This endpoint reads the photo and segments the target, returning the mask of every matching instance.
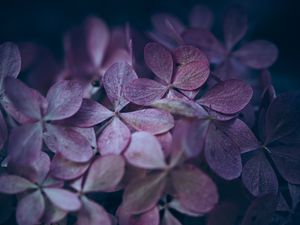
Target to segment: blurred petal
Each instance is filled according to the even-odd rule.
[[[61,209],[65,211],[76,211],[81,208],[81,203],[78,198],[77,194],[71,192],[60,188],[44,188],[43,190],[45,194],[54,205]]]
[[[28,87],[23,83],[15,78],[7,77],[5,80],[5,93],[14,106],[17,110],[18,111],[26,116],[30,117],[32,119],[40,119],[42,115],[42,110],[43,104],[46,104],[45,101],[44,97],[36,91],[35,90]]]
[[[221,113],[228,114],[233,114],[238,112],[242,110],[249,102],[252,97],[253,91],[251,86],[242,81],[238,80],[227,80],[220,83],[214,86],[214,87],[207,91],[205,95],[197,101],[202,105],[206,106],[209,108]]]
[[[114,155],[106,155],[108,156],[103,156],[96,159],[92,164],[88,172],[83,188],[83,192],[101,192],[109,190],[114,188],[118,185],[122,178],[124,174],[125,170],[125,162],[122,156]]]
[[[49,103],[47,113],[44,119],[51,120],[59,120],[67,118],[75,114],[79,109],[81,105],[83,96],[83,91],[81,85],[76,81],[72,80],[66,81],[68,80],[64,80],[56,83],[50,88],[47,94],[47,99]]]
[[[18,202],[18,204],[16,212],[16,219],[18,223],[19,224],[26,225],[30,225],[39,224],[39,220],[40,220],[44,213],[45,207],[45,202],[42,193],[38,190],[25,196]]]
[[[239,212],[239,208],[235,204],[228,202],[224,202],[220,204],[213,209],[208,216],[207,223],[207,225],[231,225],[235,223],[237,219]]]
[[[266,158],[262,153],[256,155],[249,160],[247,162],[243,167],[242,178],[243,183],[251,194],[255,196],[260,196],[266,194],[272,193],[276,195],[278,191],[278,183],[276,175],[271,165]]]
[[[153,42],[154,43],[147,43],[144,49],[144,54],[145,62],[147,65],[155,75],[164,81],[165,81],[168,85],[171,81],[173,70],[173,61],[171,53],[161,45]]]
[[[141,109],[143,110],[138,110],[133,112],[123,113],[120,114],[121,118],[122,118],[131,126],[135,129],[139,131],[146,131],[153,134],[158,134],[166,132],[170,130],[174,125],[174,120],[171,114],[168,113],[161,110],[155,109]]]
[[[82,104],[80,108],[76,114],[66,120],[66,123],[71,126],[80,127],[91,127],[96,125],[104,121],[112,116],[113,116],[113,112],[112,112],[97,102],[90,99],[83,99]]]
[[[172,201],[168,203],[169,208],[176,210],[176,211],[186,215],[188,216],[195,217],[201,216],[204,214],[202,213],[191,212],[191,210],[184,208],[182,204],[176,199],[172,199]]]
[[[0,191],[1,193],[10,194],[15,194],[23,192],[29,189],[33,189],[38,187],[37,186],[26,179],[23,178],[19,176],[11,175],[3,175],[1,176],[0,177]]]
[[[7,139],[8,133],[6,122],[1,111],[0,112],[0,149],[2,149]]]
[[[207,162],[213,171],[223,178],[227,180],[231,180],[236,178],[240,176],[242,170],[242,166],[240,152],[239,147],[225,134],[215,126],[212,123],[209,128],[208,133],[206,138],[205,149],[205,157]]]
[[[200,87],[205,83],[208,78],[210,72],[209,67],[209,65],[204,61],[205,62],[199,61],[188,63],[186,64],[178,67],[178,69],[176,72],[175,77],[173,83],[174,86],[180,89],[187,90],[192,90],[196,89]]]
[[[224,22],[223,27],[224,37],[227,49],[231,50],[234,46],[236,44],[243,38],[246,33],[248,26],[248,21],[247,16],[244,10],[240,7],[235,6],[237,7],[232,7],[227,11],[225,16],[224,18]]]
[[[50,172],[53,177],[64,180],[71,180],[81,176],[88,169],[89,165],[89,163],[79,163],[73,162],[64,158],[60,153],[57,153],[54,157],[51,162],[51,170]]]
[[[117,213],[118,220],[120,225],[157,225],[161,224],[159,222],[160,218],[159,215],[159,211],[157,207],[155,207],[152,209],[144,213],[137,216],[135,215],[130,214],[124,210],[122,206],[118,208]]]
[[[167,208],[164,213],[164,215],[162,221],[162,225],[182,225],[180,221],[175,217],[172,214]]]
[[[214,18],[213,14],[210,9],[203,5],[197,4],[199,5],[194,6],[191,11],[189,17],[189,22],[192,28],[193,27],[198,28],[209,29],[212,27]]]
[[[139,105],[148,105],[155,100],[159,99],[163,97],[167,90],[166,86],[153,80],[148,79],[144,78],[139,78],[129,83],[125,89],[125,96],[129,101]]]
[[[0,45],[0,90],[2,86],[2,79],[4,79],[4,77],[8,76],[16,78],[18,75],[20,71],[21,67],[21,60],[20,53],[18,47],[14,44],[10,42],[6,42]]]
[[[166,167],[167,166],[165,162],[164,155],[160,144],[156,137],[146,132],[137,132],[133,134],[132,133],[131,141],[127,149],[124,154],[125,157],[129,163],[137,167],[143,168],[146,169],[161,169]],[[147,143],[146,145],[144,144]]]
[[[270,67],[276,60],[278,56],[278,51],[277,47],[273,44],[267,41],[261,40],[257,40],[248,43],[244,45],[239,49],[235,52],[232,54],[236,57],[243,63],[248,66],[255,69],[262,69]]]
[[[133,214],[139,214],[147,211],[155,207],[161,196],[165,188],[166,182],[165,178],[167,174],[163,172],[147,175],[146,177],[142,177],[134,179],[126,186],[123,198],[122,206],[126,212]]]
[[[65,158],[75,162],[86,162],[90,160],[93,156],[93,151],[91,145],[87,139],[81,134],[72,128],[65,128],[60,126],[47,124],[46,129],[48,130],[44,134],[44,140],[48,148],[54,152],[58,152],[62,154]]]
[[[176,194],[179,199],[180,203],[187,209],[191,210],[192,212],[199,213],[206,213],[213,209],[216,204],[217,204],[218,200],[218,194],[217,187],[209,177],[201,171],[195,167],[185,167],[171,172],[172,181]]]
[[[97,144],[101,155],[114,154],[121,154],[128,144],[129,143],[131,134],[129,129],[119,118],[115,117],[114,117],[107,127],[103,130],[98,139]]]
[[[103,77],[103,83],[107,96],[113,105],[115,110],[119,111],[129,103],[129,101],[125,99],[124,94],[125,87],[132,81],[138,78],[135,72],[131,66],[125,62],[119,62],[114,64],[106,71],[106,72]]]
[[[112,225],[110,218],[108,214],[102,206],[95,202],[90,200],[84,196],[81,197],[82,206],[77,215],[77,224],[80,225],[88,225],[86,224],[93,225]]]

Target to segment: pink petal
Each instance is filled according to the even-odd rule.
[[[177,218],[173,216],[171,212],[167,209],[166,209],[164,213],[164,215],[162,221],[162,225],[182,225],[182,224]]]
[[[76,211],[81,208],[81,203],[79,200],[77,195],[76,194],[66,190],[59,188],[52,188],[48,187],[50,188],[44,188],[43,190],[45,194],[54,205],[61,209],[65,211]]]
[[[248,21],[247,16],[243,9],[239,7],[231,7],[226,13],[223,26],[224,37],[227,49],[229,49],[233,48],[235,44],[241,40],[244,36],[245,35],[248,28]]]
[[[196,62],[192,62],[179,67],[177,71],[176,70],[175,78],[173,82],[174,86],[180,89],[187,90],[192,90],[196,89],[200,87],[205,83],[208,78],[210,72],[209,69],[209,65],[205,62],[198,61]]]
[[[66,81],[68,80],[64,80],[56,83],[50,88],[47,94],[47,99],[49,103],[47,113],[44,119],[51,120],[59,120],[67,118],[75,114],[79,109],[81,105],[83,96],[83,91],[81,85],[76,81],[72,80]]]
[[[144,49],[144,54],[145,62],[147,65],[156,76],[163,80],[168,84],[171,80],[173,71],[173,61],[171,53],[167,50],[161,45],[157,43],[147,43]]]
[[[64,40],[64,48],[66,56],[67,65],[70,72],[72,74],[79,76],[87,75],[91,76],[95,71],[101,64],[104,58],[105,51],[107,47],[109,40],[109,32],[107,27],[103,21],[95,17],[88,17],[81,26],[75,28],[70,31],[65,35]]]
[[[215,126],[212,123],[209,128],[208,134],[206,138],[205,149],[205,157],[208,164],[214,172],[223,178],[227,180],[231,180],[236,178],[240,176],[242,169],[240,151],[237,145],[225,134]]]
[[[43,104],[46,104],[45,101],[44,97],[40,95],[37,91],[28,87],[20,81],[16,79],[11,77],[7,77],[4,84],[5,86],[5,93],[14,106],[17,110],[18,111],[26,116],[30,117],[32,119],[40,119],[42,115],[42,110]]]
[[[40,184],[43,183],[48,175],[50,168],[50,159],[47,153],[41,151],[37,159],[32,163],[34,165],[32,165],[36,172],[36,177],[34,177],[33,181],[36,183]]]
[[[176,63],[180,65],[184,65],[192,62],[196,62],[200,61],[207,64],[208,65],[209,63],[206,55],[199,49],[195,47],[188,45],[182,45],[178,47],[173,52]]]
[[[93,151],[91,146],[88,140],[81,134],[72,128],[65,128],[60,126],[47,124],[46,129],[48,130],[44,134],[44,140],[49,149],[54,152],[58,152],[62,154],[68,160],[80,163],[89,161],[93,156]]]
[[[109,99],[114,106],[114,109],[118,111],[122,109],[124,107],[129,103],[129,101],[125,99],[124,94],[125,87],[132,81],[138,78],[135,72],[131,66],[125,62],[120,62],[113,64],[106,72],[103,77],[103,84],[107,95]]]
[[[169,132],[167,132],[162,134],[156,135],[157,140],[159,141],[161,146],[162,146],[162,149],[165,157],[168,157],[170,155],[172,148],[171,150],[172,140],[173,142],[172,134]]]
[[[256,69],[262,69],[270,67],[276,60],[278,56],[278,51],[277,47],[273,44],[267,41],[261,40],[257,40],[248,43],[244,45],[234,53],[234,56],[238,58],[241,62],[250,67]]]
[[[171,175],[173,184],[180,202],[184,207],[196,213],[206,213],[213,209],[216,204],[217,204],[218,200],[218,194],[217,187],[209,177],[201,171],[195,167],[186,167],[176,170],[172,171]]]
[[[176,211],[181,213],[192,217],[196,217],[203,216],[203,213],[196,213],[191,211],[191,210],[184,208],[180,202],[176,199],[172,199],[172,201],[168,203],[169,208],[176,210]]]
[[[210,29],[212,26],[214,18],[212,11],[208,8],[206,6],[202,5],[199,4],[199,5],[194,6],[191,11],[189,16],[189,20],[191,27],[207,29]]]
[[[170,130],[174,125],[174,120],[171,114],[168,113],[161,110],[155,109],[141,109],[143,110],[138,110],[133,112],[123,113],[120,114],[121,118],[122,118],[131,126],[135,129],[139,131],[146,131],[153,134],[158,134],[166,132]]]
[[[227,114],[233,114],[238,112],[242,110],[249,102],[252,97],[253,91],[251,87],[243,81],[237,80],[227,80],[216,85],[211,89],[200,99],[197,101],[202,105],[206,106],[209,108],[222,113]]]
[[[159,215],[159,211],[157,207],[155,207],[152,209],[144,213],[137,216],[129,214],[121,207],[119,207],[117,211],[118,220],[120,225],[159,225],[159,219],[160,221]]]
[[[97,143],[101,155],[114,154],[121,154],[121,152],[125,149],[128,144],[129,143],[131,134],[129,129],[119,118],[115,117],[112,120],[103,131],[99,137]]]
[[[16,78],[18,75],[20,71],[21,67],[21,60],[20,53],[18,47],[14,44],[10,42],[7,42],[0,45],[0,89],[1,87],[2,79],[4,79],[4,77],[8,76]]]
[[[26,179],[23,178],[19,176],[11,175],[3,175],[1,176],[0,177],[0,191],[1,193],[10,194],[15,194],[23,192],[29,189],[33,189],[37,188],[37,186]]]
[[[207,30],[198,28],[199,29],[193,28],[195,29],[187,29],[187,30],[183,32],[182,36],[186,43],[200,48],[201,50],[205,52],[208,57],[210,62],[213,63],[217,63],[223,60],[225,56],[226,52],[226,51],[222,45],[216,38],[212,33]]]
[[[7,127],[5,119],[4,119],[1,110],[0,113],[0,149],[2,149],[7,139],[8,134]]]
[[[263,154],[264,153],[261,153],[249,159],[243,167],[242,178],[243,183],[247,189],[252,195],[257,196],[261,196],[265,194],[272,193],[277,194],[278,190],[278,181],[275,173],[271,165]]]
[[[159,173],[147,175],[146,177],[142,177],[134,179],[127,186],[123,195],[123,199],[122,206],[127,213],[135,214],[139,214],[148,211],[154,207],[155,207],[161,196],[165,188],[166,182],[166,178],[165,180],[167,174],[164,172],[159,172]]]
[[[66,123],[71,126],[80,127],[91,127],[96,125],[104,121],[112,116],[113,116],[113,112],[112,112],[97,102],[90,99],[83,99],[82,104],[80,108],[76,114],[66,120]]]
[[[131,141],[127,149],[124,154],[125,157],[128,162],[134,166],[146,169],[161,169],[166,167],[167,166],[165,162],[164,155],[160,144],[158,140],[154,136],[149,133],[145,132],[137,132],[133,134],[132,133]],[[147,143],[146,145],[144,144]]]
[[[30,225],[39,224],[40,220],[44,213],[45,207],[45,203],[44,198],[42,194],[39,190],[27,195],[21,199],[18,203],[17,209],[16,212],[16,219],[18,224],[26,225]]]
[[[54,157],[51,162],[51,170],[50,172],[53,177],[63,180],[71,180],[79,177],[88,170],[89,164],[90,163],[79,163],[73,162],[64,158],[61,154],[57,153]]]
[[[159,99],[163,97],[167,90],[167,87],[153,80],[148,79],[144,78],[139,78],[129,83],[125,89],[125,96],[129,101],[139,105],[148,105],[155,100]]]
[[[109,190],[114,188],[118,185],[122,178],[124,174],[125,170],[125,162],[122,156],[114,155],[109,155],[97,158],[92,164],[90,168],[83,187],[83,192],[101,192]]]
[[[93,225],[112,225],[111,220],[108,214],[103,207],[95,202],[90,200],[84,196],[81,197],[82,206],[77,215],[77,224],[80,225],[88,225],[86,224]]]
[[[220,123],[220,128],[239,146],[240,150],[242,153],[257,149],[262,146],[248,126],[242,121],[238,119],[236,119],[230,122]]]

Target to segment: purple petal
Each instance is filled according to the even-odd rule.
[[[174,120],[171,114],[168,113],[160,110],[154,109],[141,109],[143,110],[138,110],[133,112],[123,113],[120,114],[121,118],[122,118],[131,126],[135,129],[139,131],[146,131],[153,134],[160,134],[169,131],[174,125]]]
[[[225,134],[215,126],[212,123],[209,128],[207,138],[206,136],[205,151],[205,157],[207,162],[213,171],[223,178],[227,180],[231,180],[236,178],[240,176],[242,169],[242,167],[239,147]]]
[[[214,18],[213,14],[210,9],[203,5],[199,5],[201,4],[194,6],[190,13],[189,18],[189,20],[191,27],[207,29],[210,29],[212,26]]]
[[[4,119],[1,110],[0,113],[0,149],[2,149],[7,139],[8,133],[7,127],[5,119]]]
[[[113,154],[117,154],[118,155],[122,153],[128,144],[129,143],[131,134],[129,129],[119,118],[115,117],[112,120],[103,131],[99,137],[97,143],[101,155]]]
[[[45,201],[46,201],[46,205],[45,212],[43,216],[42,221],[46,224],[51,224],[56,223],[62,220],[66,217],[67,213],[67,212],[57,207],[50,201],[46,198]]]
[[[144,78],[141,78],[134,80],[127,85],[125,89],[125,96],[129,101],[139,105],[148,105],[155,100],[159,99],[163,97],[167,90],[167,87],[153,80],[148,79]]]
[[[71,180],[79,177],[88,170],[89,164],[90,163],[79,163],[73,162],[64,158],[61,154],[57,153],[54,157],[51,162],[51,170],[50,172],[53,177],[64,180]]]
[[[173,99],[165,98],[163,99],[157,100],[152,103],[151,106],[167,111],[173,114],[187,117],[196,118],[200,118],[207,117],[208,115],[206,111],[198,104],[192,101],[187,100],[183,99]]]
[[[218,196],[217,187],[209,177],[201,171],[195,167],[187,167],[172,171],[171,175],[174,188],[176,192],[176,196],[178,197],[180,202],[182,206],[196,213],[206,213],[213,209],[218,201]]]
[[[197,62],[199,61],[203,63],[209,64],[208,60],[206,56],[202,51],[195,47],[188,45],[182,45],[178,47],[173,52],[176,63],[180,65],[184,65],[193,62]]]
[[[220,124],[219,128],[223,130],[231,140],[233,140],[238,146],[239,147],[241,152],[244,153],[253,150],[255,150],[261,146],[261,145],[253,133],[250,129],[245,123],[238,119],[236,119],[230,122],[220,123]]]
[[[159,219],[160,221],[159,215],[159,211],[157,207],[155,207],[152,209],[144,213],[137,216],[129,214],[122,208],[124,207],[119,207],[117,211],[117,215],[118,219],[120,225],[159,225]]]
[[[299,185],[289,184],[288,184],[290,196],[291,196],[293,207],[293,209],[295,209],[300,201],[300,187]]]
[[[294,132],[300,133],[299,132],[300,120],[298,115],[300,114],[300,92],[291,93],[283,94],[279,96],[272,102],[267,111],[266,116],[265,130],[266,138],[265,143],[269,143],[273,141],[289,135]]]
[[[29,189],[33,189],[38,187],[37,186],[28,180],[18,176],[12,175],[4,175],[0,176],[0,191],[1,193],[10,194],[15,194],[23,192]]]
[[[173,71],[173,61],[171,53],[167,50],[161,45],[157,43],[147,43],[144,49],[144,54],[145,62],[147,65],[155,75],[164,81],[168,84],[171,82],[172,75]]]
[[[103,77],[103,84],[107,95],[109,99],[114,106],[115,110],[119,111],[129,103],[129,101],[125,99],[124,94],[125,87],[132,81],[138,78],[135,72],[132,67],[128,64],[124,62],[119,62],[114,64],[106,71],[106,72]]]
[[[10,42],[6,42],[6,43],[0,45],[0,89],[2,85],[2,79],[4,79],[4,77],[8,76],[16,78],[18,75],[20,71],[21,67],[21,60],[20,53],[18,47],[14,44]]]
[[[63,80],[65,81],[60,81],[54,84],[49,90],[47,94],[47,99],[49,103],[47,113],[44,119],[51,120],[59,120],[67,118],[75,114],[79,109],[81,105],[83,96],[83,91],[81,85],[76,81],[69,81]]]
[[[82,104],[78,112],[74,115],[66,120],[66,123],[71,126],[80,127],[91,127],[96,125],[100,123],[113,116],[113,112],[112,112],[97,102],[90,99],[83,99]]]
[[[259,196],[270,193],[277,194],[278,190],[278,183],[276,175],[272,167],[268,161],[263,154],[257,154],[257,155],[253,157],[249,160],[247,162],[244,166],[242,174],[242,179],[243,183],[247,189],[251,194],[255,196]]]
[[[39,224],[39,222],[44,213],[45,207],[45,203],[44,198],[42,194],[39,190],[27,195],[21,199],[18,203],[17,209],[16,212],[16,219],[18,224],[27,225]]]
[[[217,63],[221,61],[225,57],[226,51],[222,45],[216,38],[212,33],[207,30],[198,28],[199,29],[193,28],[195,29],[187,29],[187,30],[183,32],[182,36],[186,43],[200,48],[201,50],[205,52],[208,57],[210,62],[213,63]]]
[[[147,177],[142,177],[134,179],[129,184],[125,189],[125,191],[123,195],[123,199],[122,206],[128,213],[134,214],[138,214],[146,212],[155,207],[163,192],[165,188],[166,182],[165,178],[167,174],[165,172],[161,172],[155,174],[147,175]]]
[[[209,67],[209,65],[204,61],[205,62],[199,61],[195,62],[192,62],[178,67],[175,76],[173,83],[174,86],[180,89],[187,90],[192,90],[196,89],[200,87],[205,83],[208,78],[210,72]]]
[[[32,119],[40,119],[42,115],[42,110],[43,104],[46,104],[45,101],[44,97],[40,95],[37,91],[28,87],[20,81],[16,79],[11,77],[7,77],[5,80],[5,93],[14,106],[19,112]]]
[[[82,76],[84,75],[91,76],[95,71],[101,64],[104,58],[105,51],[107,47],[109,40],[109,32],[107,27],[103,21],[95,17],[88,17],[81,26],[77,27],[73,29],[65,35],[64,40],[64,47],[68,69],[70,70],[70,73],[78,76]]]
[[[224,37],[227,49],[232,49],[236,43],[237,44],[244,36],[248,28],[248,21],[247,16],[244,10],[240,7],[231,7],[226,13],[223,26]]]
[[[162,221],[162,225],[182,225],[182,223],[175,217],[173,215],[167,208],[164,213],[164,215]]]
[[[42,147],[42,128],[40,124],[29,124],[18,127],[14,128],[11,132],[9,139],[8,148],[8,168],[12,171],[29,179],[35,181],[38,175],[38,171],[36,170],[35,163],[36,160],[39,160],[40,156],[40,152]]]
[[[255,224],[260,225],[270,224],[271,221],[276,209],[276,196],[272,195],[273,194],[269,194],[260,197],[254,200],[251,204],[247,210],[243,219],[241,225],[251,225]]]
[[[71,161],[78,162],[80,163],[89,161],[93,155],[93,151],[91,146],[88,140],[81,134],[73,128],[65,128],[60,126],[47,124],[46,129],[48,130],[44,134],[44,140],[49,149],[54,152],[58,152],[62,154],[65,158]]]
[[[92,164],[90,168],[83,187],[83,192],[101,192],[113,189],[118,185],[122,178],[124,174],[125,170],[125,162],[122,156],[114,155],[108,155],[101,157],[97,158]]]
[[[41,151],[37,159],[36,158],[32,164],[32,165],[36,172],[36,177],[34,177],[33,181],[36,183],[40,184],[44,182],[49,172],[50,168],[50,159],[47,153]]]
[[[176,210],[176,211],[186,215],[189,216],[194,217],[203,216],[203,213],[199,213],[191,212],[191,210],[184,208],[180,202],[176,199],[172,199],[172,201],[168,203],[169,208]]]
[[[112,225],[111,220],[108,214],[103,207],[95,202],[90,200],[84,196],[81,197],[82,206],[77,215],[77,224],[80,225],[88,225],[86,224],[93,225]]]
[[[233,114],[238,112],[242,110],[249,102],[252,97],[253,92],[251,86],[242,81],[238,80],[227,80],[216,85],[211,89],[200,99],[197,101],[202,105],[206,106],[209,108],[221,113],[228,114]]]
[[[277,47],[273,44],[267,41],[261,40],[257,40],[248,43],[244,45],[234,53],[234,56],[238,58],[241,62],[250,67],[256,69],[264,69],[270,67],[276,60],[278,56],[278,51]]]
[[[271,152],[271,157],[273,161],[282,177],[290,183],[296,184],[300,184],[300,150],[299,146],[277,146],[273,147],[268,147]]]
[[[165,162],[164,155],[160,144],[158,140],[154,136],[149,133],[145,132],[137,132],[133,134],[132,133],[131,141],[127,149],[124,154],[125,157],[128,162],[134,166],[146,169],[161,169],[166,167],[167,166]],[[144,144],[147,143],[147,145]]]
[[[172,135],[170,132],[168,132],[158,135],[156,135],[157,140],[161,143],[160,144],[162,147],[163,152],[165,157],[169,156],[171,152],[171,145],[173,140]]]
[[[81,208],[81,203],[76,194],[66,190],[59,188],[52,188],[48,187],[50,188],[44,188],[43,190],[45,194],[54,205],[61,209],[65,211],[76,211]]]

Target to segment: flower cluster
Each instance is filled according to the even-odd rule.
[[[277,59],[278,51],[275,45],[267,41],[257,40],[245,43],[243,39],[247,31],[247,15],[240,7],[234,6],[227,11],[223,20],[223,31],[224,43],[218,40],[210,30],[213,24],[213,14],[208,8],[199,5],[193,8],[189,16],[189,24],[185,24],[170,14],[157,14],[152,17],[153,29],[145,34],[134,30],[128,26],[109,29],[101,19],[89,16],[82,24],[66,32],[63,41],[65,59],[60,63],[48,49],[32,43],[15,44],[8,42],[0,44],[0,145],[1,153],[0,190],[0,222],[15,221],[21,225],[47,224],[110,225],[169,225],[192,224],[223,225],[266,225],[276,221],[280,224],[293,224],[300,198],[300,91],[276,95],[268,69]]]

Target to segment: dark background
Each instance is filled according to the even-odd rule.
[[[280,51],[279,59],[271,68],[275,86],[277,90],[282,91],[300,89],[300,20],[300,3],[296,0],[226,0],[205,0],[201,1],[193,0],[154,0],[150,1],[136,0],[97,0],[90,1],[86,0],[62,1],[58,2],[52,1],[35,1],[25,0],[21,1],[9,0],[0,0],[0,42],[9,41],[33,41],[49,47],[58,57],[62,57],[62,34],[69,28],[79,23],[88,15],[96,15],[102,18],[110,25],[121,25],[128,21],[135,27],[142,29],[147,29],[150,27],[149,18],[154,12],[165,11],[177,15],[180,19],[185,20],[190,9],[197,3],[202,3],[208,6],[214,11],[217,16],[214,29],[218,31],[220,27],[222,15],[225,9],[231,4],[237,2],[245,7],[249,14],[250,27],[249,36],[252,39],[266,39],[275,43],[278,47]]]

